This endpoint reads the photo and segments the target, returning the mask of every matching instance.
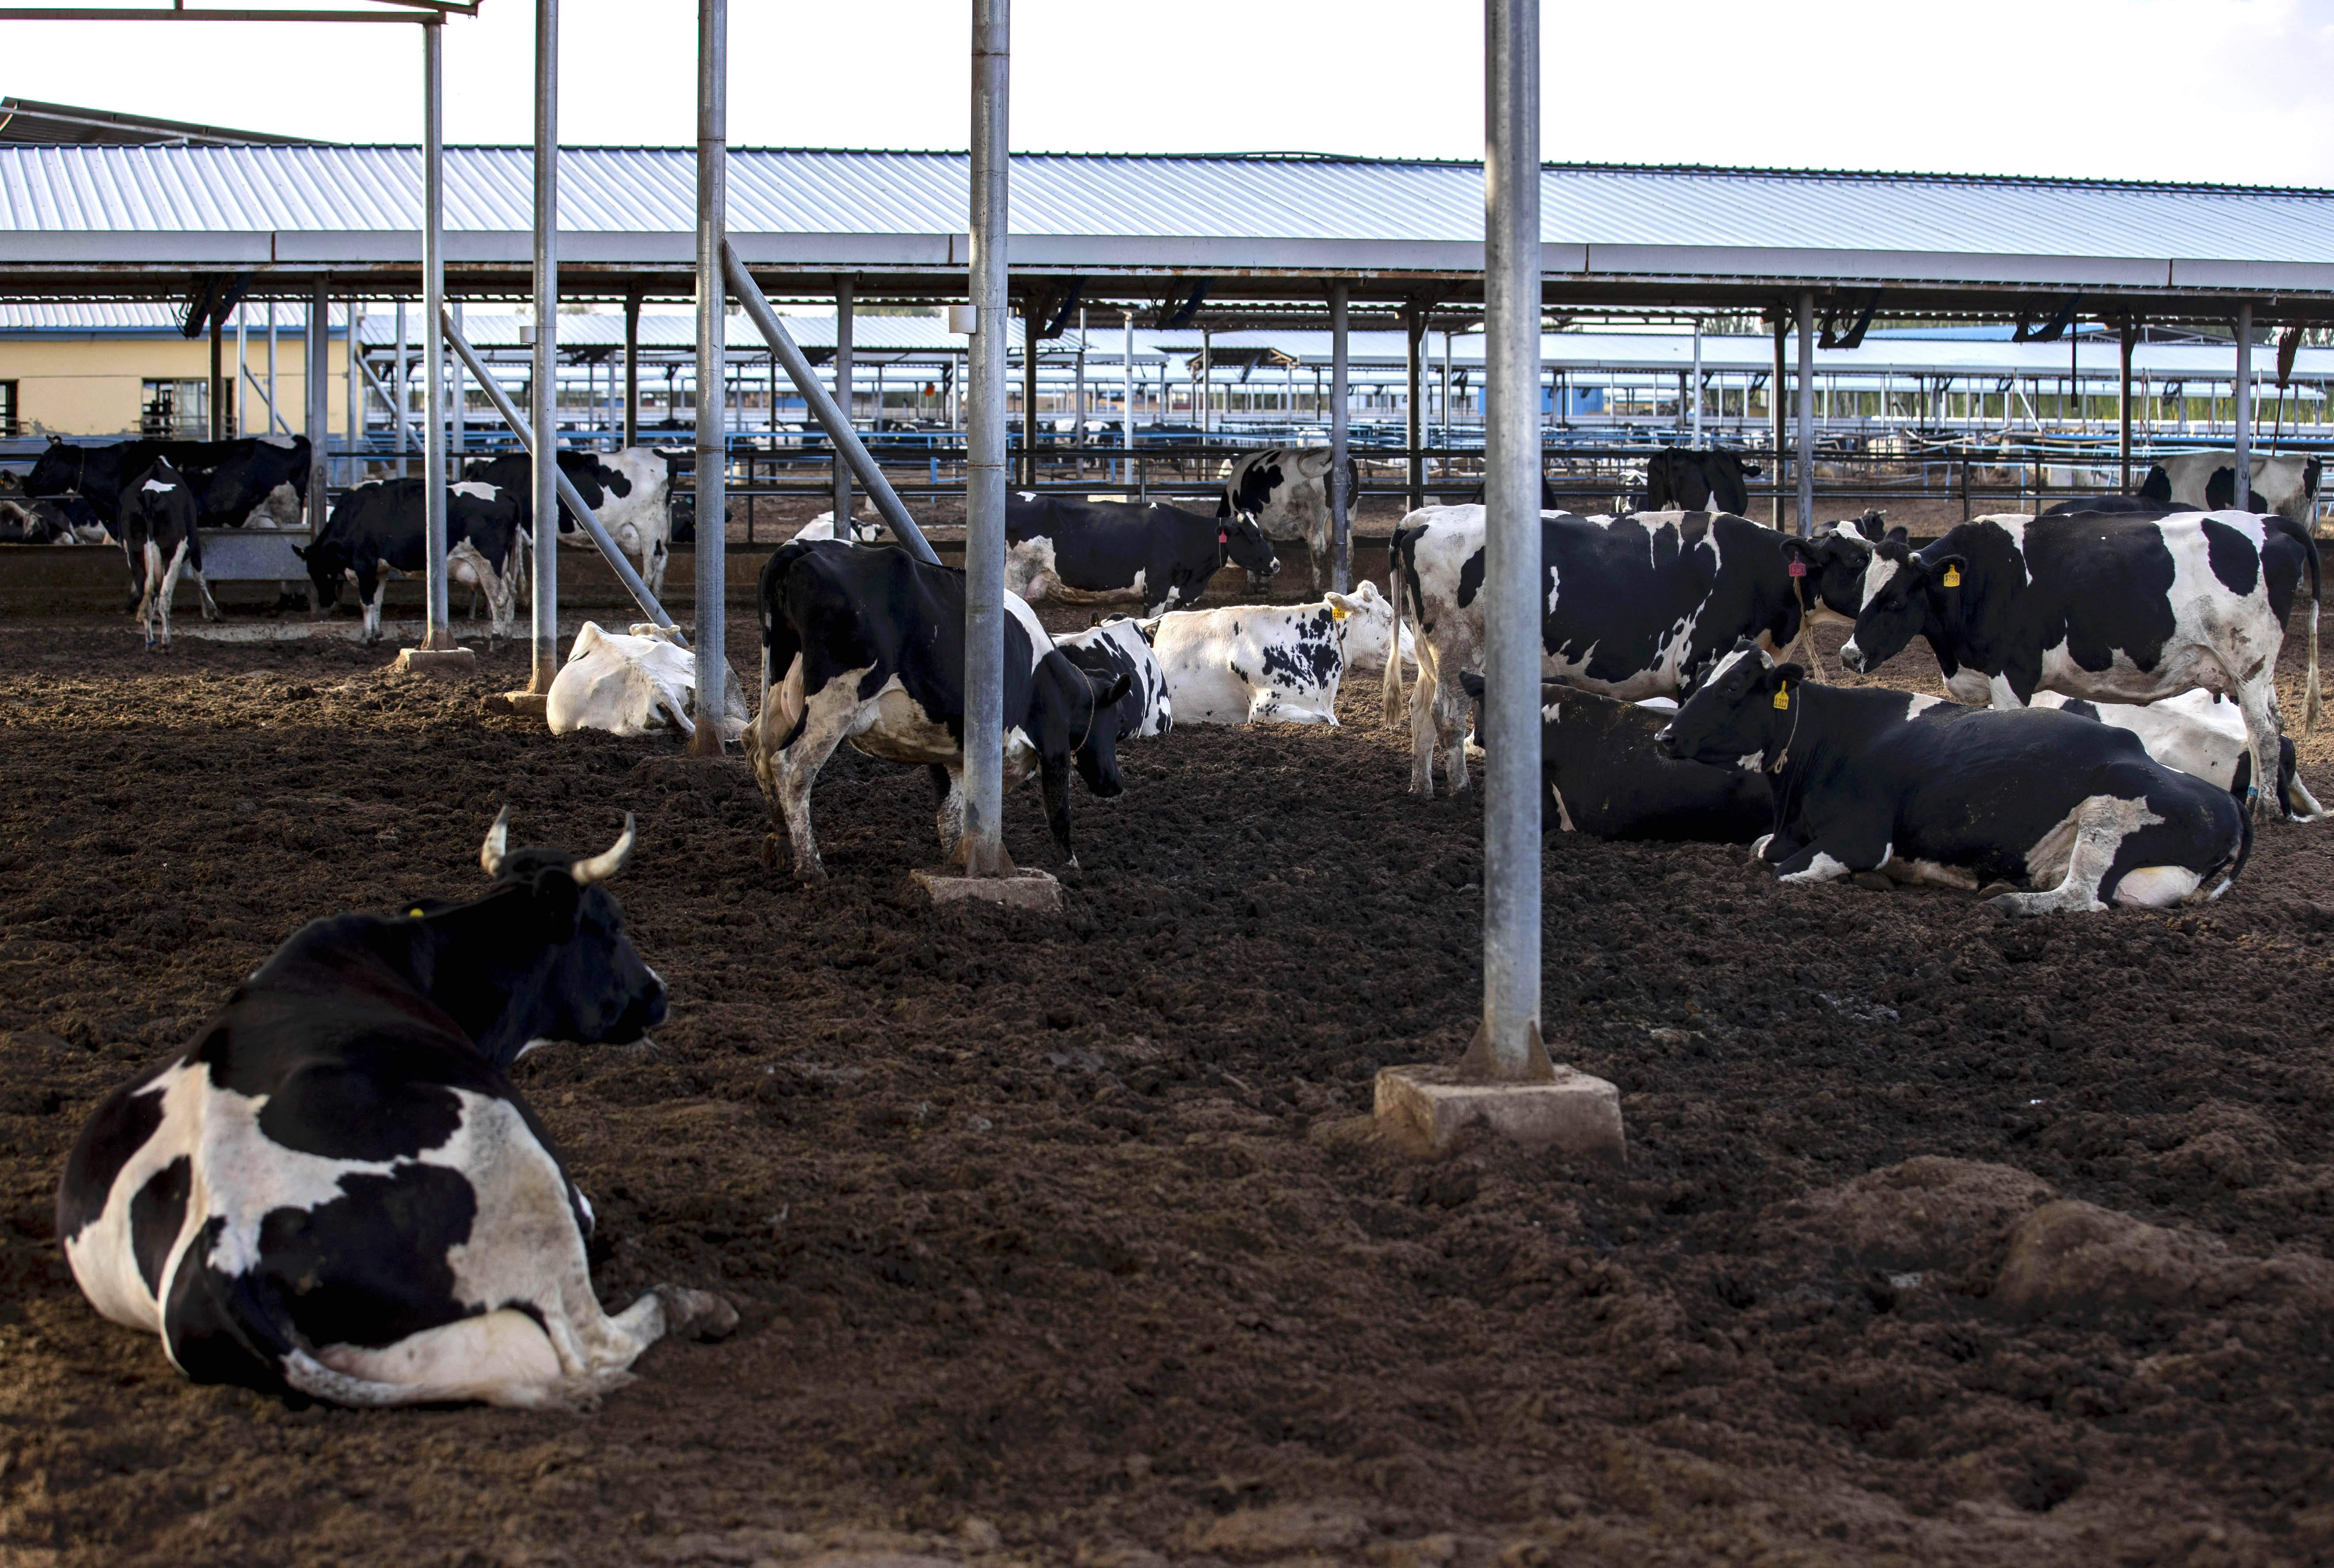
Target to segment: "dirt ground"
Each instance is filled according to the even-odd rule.
[[[991,1564],[2300,1563],[2334,1561],[2334,1059],[2329,1052],[2331,827],[2270,828],[2241,884],[2209,909],[2012,921],[1953,893],[1779,888],[1734,848],[1547,841],[1546,1007],[1558,1056],[1622,1088],[1628,1162],[1567,1166],[1486,1140],[1418,1165],[1355,1133],[1381,1065],[1457,1055],[1479,985],[1477,801],[1410,800],[1403,740],[1375,726],[1375,682],[1348,688],[1341,730],[1186,731],[1125,749],[1127,795],[1076,803],[1080,857],[1059,919],[924,908],[907,873],[937,859],[923,777],[842,754],[815,802],[832,883],[809,894],[759,864],[764,813],[745,768],[684,764],[670,739],[564,738],[477,707],[523,672],[507,652],[468,686],[393,678],[386,649],[185,643],[158,656],[115,620],[0,624],[0,1561],[11,1564]],[[666,1279],[726,1292],[745,1320],[727,1342],[660,1344],[597,1411],[349,1413],[186,1384],[150,1339],[104,1323],[76,1292],[52,1237],[52,1190],[65,1148],[104,1091],[186,1040],[227,988],[308,918],[479,887],[477,842],[504,802],[522,840],[596,847],[634,810],[642,848],[618,889],[676,1004],[653,1049],[540,1051],[516,1075],[598,1208],[597,1288],[613,1306]],[[1033,788],[1008,803],[1008,840],[1027,861],[1054,860]],[[2334,799],[2334,750],[2305,748],[2312,786]],[[1883,678],[1932,683],[1914,655]]]

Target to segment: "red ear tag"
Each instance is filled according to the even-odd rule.
[[[1789,564],[1788,574],[1790,578],[1804,578],[1807,575],[1807,567],[1805,562],[1795,559]]]
[[[1220,529],[1219,537],[1219,545],[1227,545],[1229,537],[1227,530]]]

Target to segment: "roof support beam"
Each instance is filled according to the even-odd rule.
[[[697,386],[695,431],[695,479],[697,508],[695,565],[697,663],[693,702],[696,723],[688,746],[690,755],[719,757],[725,748],[720,725],[725,709],[726,479],[728,408],[726,334],[727,93],[728,0],[699,0],[697,209]]]

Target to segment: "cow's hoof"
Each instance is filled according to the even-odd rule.
[[[712,1292],[661,1283],[652,1288],[663,1305],[668,1335],[692,1334],[700,1341],[718,1341],[734,1331],[740,1319],[733,1305]]]

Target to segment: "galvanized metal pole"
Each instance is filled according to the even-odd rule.
[[[1789,324],[1779,304],[1774,316],[1770,411],[1771,429],[1772,469],[1776,492],[1770,505],[1770,526],[1779,531],[1783,520],[1785,505],[1781,490],[1787,440],[1787,418],[1784,400],[1786,385],[1786,341]]]
[[[448,358],[449,445],[449,476],[455,479],[460,477],[463,465],[460,460],[467,454],[467,396],[466,372],[458,355]],[[464,306],[458,302],[451,305],[451,315],[458,330],[465,324]]]
[[[1689,443],[1692,448],[1700,449],[1702,443],[1702,319],[1697,315],[1693,320],[1693,362],[1690,381],[1692,408]]]
[[[247,383],[249,377],[247,350],[246,305],[239,301],[236,309],[236,367],[235,408],[236,415],[235,428],[238,435],[247,433]],[[270,433],[273,430],[272,402],[273,394],[272,359],[271,353],[271,374],[268,391],[271,401]]]
[[[447,553],[447,469],[444,358],[441,334],[435,329],[443,310],[443,272],[442,23],[434,18],[422,25],[424,92],[424,190],[422,242],[423,302],[422,366],[425,384],[424,471],[425,482],[425,650],[453,649],[450,629]]]
[[[1123,410],[1122,411],[1124,458],[1121,465],[1120,482],[1131,485],[1133,481],[1133,458],[1135,427],[1134,315],[1131,310],[1124,314]]]
[[[854,281],[847,277],[838,279],[836,286],[836,343],[833,362],[834,395],[844,423],[855,429],[854,377]],[[843,537],[851,514],[853,496],[852,472],[838,443],[833,467],[833,507],[838,537]]]
[[[322,528],[327,518],[327,479],[329,327],[329,304],[324,279],[320,275],[313,284],[304,342],[306,362],[304,382],[304,433],[310,443],[310,470],[307,492],[310,528]]]
[[[2133,364],[2139,322],[2136,314],[2127,312],[2122,322],[2119,334],[2120,362],[2118,400],[2118,459],[2119,464],[2118,494],[2130,494],[2133,458],[2132,426],[2133,403],[2132,395]]]
[[[1037,318],[1041,302],[1034,296],[1025,302],[1023,363],[1022,425],[1023,436],[1023,485],[1034,489],[1038,481],[1037,431],[1037,411],[1038,394],[1039,343],[1040,324]]]
[[[214,441],[224,439],[222,428],[226,414],[223,376],[223,321],[215,303],[211,308],[209,329],[210,369],[207,403],[207,439]]]
[[[696,597],[694,707],[696,726],[688,749],[693,756],[719,756],[725,749],[720,729],[727,667],[725,652],[727,397],[726,306],[727,0],[699,0],[697,189],[697,401],[695,468],[697,536],[694,552]]]
[[[280,419],[276,373],[278,339],[275,304],[271,298],[265,304],[266,353],[266,376],[265,390],[268,415],[266,434],[275,434],[280,426],[287,434],[290,427],[288,419]],[[238,306],[238,357],[240,362],[242,343],[241,306]],[[248,433],[239,420],[237,434]],[[241,411],[241,400],[238,394],[238,415]],[[239,362],[238,372],[240,377],[243,369]]]
[[[346,327],[344,344],[344,360],[346,374],[346,482],[352,487],[363,479],[360,454],[365,431],[365,404],[362,363],[362,313],[360,304],[352,297],[345,304]]]
[[[1486,540],[1483,603],[1485,648],[1484,970],[1481,1022],[1460,1068],[1468,1082],[1545,1082],[1555,1077],[1540,1032],[1541,800],[1540,715],[1541,534],[1537,418],[1540,305],[1538,0],[1486,0],[1487,140],[1485,164]]]
[[[1079,340],[1075,358],[1073,421],[1073,446],[1076,450],[1080,477],[1083,477],[1083,449],[1085,443],[1085,415],[1086,310],[1081,305],[1078,317]]]
[[[1423,392],[1423,341],[1426,329],[1423,313],[1414,305],[1404,308],[1407,356],[1407,385],[1408,507],[1414,511],[1424,505],[1423,414],[1422,405]]]
[[[636,290],[627,295],[624,309],[625,332],[623,409],[622,418],[622,444],[628,449],[638,445],[639,367],[639,329],[642,301],[642,295]],[[772,418],[775,422],[775,397]]]
[[[2233,391],[2233,411],[2234,431],[2232,508],[2248,510],[2252,489],[2250,480],[2250,457],[2253,391],[2251,356],[2253,309],[2251,300],[2238,305],[2236,323],[2236,360]]]
[[[1335,589],[1340,593],[1350,591],[1352,564],[1350,511],[1355,498],[1347,493],[1349,340],[1348,285],[1342,280],[1330,285],[1329,296],[1332,344],[1332,367],[1329,418],[1331,461],[1329,482],[1333,551],[1332,576]]]
[[[400,300],[395,306],[397,344],[392,393],[397,475],[400,479],[409,477],[410,423],[408,406],[410,381],[410,344],[406,304]]]
[[[1813,426],[1814,305],[1812,291],[1801,291],[1798,307],[1799,367],[1796,405],[1797,426],[1796,505],[1797,530],[1802,538],[1812,535],[1814,432]]]
[[[535,0],[535,169],[533,256],[534,337],[531,378],[531,508],[534,539],[530,692],[546,695],[556,673],[558,515],[556,398],[558,147],[557,142],[559,0]]]
[[[1001,837],[1003,581],[1007,484],[1006,400],[1009,322],[1007,299],[1008,201],[1009,0],[972,0],[969,297],[976,315],[969,346],[963,754],[964,821],[955,860],[969,876],[1008,876],[1013,868]]]

